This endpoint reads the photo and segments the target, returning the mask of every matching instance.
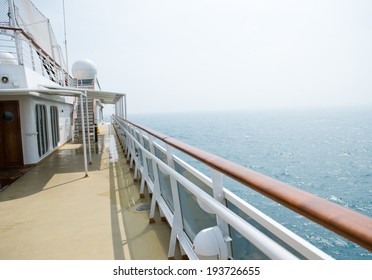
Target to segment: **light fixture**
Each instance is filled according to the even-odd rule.
[[[202,258],[217,259],[215,258],[222,259],[228,259],[228,248],[227,241],[232,241],[229,237],[228,240],[225,239],[221,230],[217,225],[213,227],[207,228],[202,230],[195,236],[193,244],[193,249],[198,256]]]
[[[4,74],[1,78],[2,83],[7,84],[9,81],[9,77],[5,75]]]

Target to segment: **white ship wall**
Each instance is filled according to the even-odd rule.
[[[21,88],[26,88],[27,86],[27,81],[25,78],[26,76],[25,71],[25,67],[21,66],[22,65],[4,64],[0,64],[0,77],[1,77],[5,76],[9,78],[9,82],[7,83],[0,83],[0,89],[6,89],[8,88],[12,89]]]
[[[72,135],[71,128],[71,121],[72,107],[71,105],[40,98],[32,97],[24,97],[21,107],[21,117],[22,137],[24,157],[24,164],[32,164],[36,163],[47,156],[56,149],[71,139]],[[46,106],[48,116],[47,120],[48,132],[48,152],[41,157],[39,157],[37,145],[36,118],[35,108],[38,103]],[[56,148],[53,148],[52,143],[52,132],[50,120],[50,106],[58,106],[60,140]]]
[[[23,159],[25,165],[38,163],[42,159],[46,157],[59,147],[72,138],[72,128],[71,124],[73,97],[50,96],[48,95],[34,93],[39,96],[32,96],[27,93],[22,94],[10,93],[2,93],[0,96],[0,101],[10,100],[19,101],[20,121],[22,136]],[[1,65],[0,76],[7,75],[10,81],[6,84],[0,83],[0,88],[5,89],[9,88],[16,89],[37,89],[39,85],[50,86],[56,86],[56,84],[34,72],[26,67],[18,65]],[[38,103],[46,106],[47,112],[48,142],[48,152],[39,158],[37,140],[36,117],[36,110],[35,108]],[[51,106],[58,106],[60,140],[59,141],[57,147],[53,148],[50,109]]]

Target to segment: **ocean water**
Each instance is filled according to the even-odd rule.
[[[353,209],[367,216],[372,216],[372,107],[361,107],[357,108],[341,108],[323,109],[254,111],[145,114],[128,116],[132,121],[160,132],[269,176],[331,201]],[[294,232],[337,259],[372,259],[372,253],[321,227],[301,216],[228,179],[225,179],[225,186],[265,213],[272,217]],[[201,163],[188,157],[182,158],[209,176],[210,170]]]

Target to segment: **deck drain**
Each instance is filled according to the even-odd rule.
[[[136,208],[137,211],[146,211],[150,209],[150,205],[146,204],[145,205],[141,205]]]

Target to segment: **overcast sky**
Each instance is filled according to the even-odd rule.
[[[351,0],[327,1],[222,0],[65,0],[67,25],[67,35],[70,69],[74,61],[85,57],[97,64],[99,81],[103,90],[127,92],[129,113],[149,112],[224,110],[235,110],[266,107],[273,108],[296,106],[321,106],[355,104],[372,104],[372,1]],[[50,18],[58,39],[63,45],[63,23],[62,0],[33,0],[35,4],[44,15]]]

